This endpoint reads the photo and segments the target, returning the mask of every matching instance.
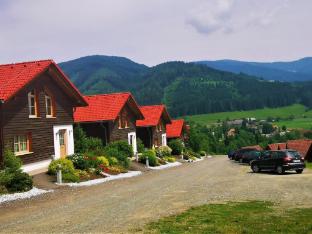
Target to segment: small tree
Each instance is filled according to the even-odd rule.
[[[168,142],[168,146],[172,149],[172,155],[181,155],[184,148],[183,142],[179,139],[176,139],[172,140]]]

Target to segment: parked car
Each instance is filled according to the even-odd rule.
[[[293,150],[283,150],[281,151],[266,151],[267,153],[262,154],[260,158],[251,162],[251,167],[252,171],[256,173],[261,171],[262,170],[271,171],[275,171],[279,174],[284,174],[285,171],[295,171],[299,174],[302,173],[305,167],[304,159],[297,151]]]
[[[249,148],[242,148],[244,149],[240,149],[236,151],[233,158],[235,161],[239,161],[244,153],[252,151],[256,150],[255,149]]]
[[[234,155],[236,151],[231,150],[231,151],[228,152],[228,157],[229,159],[233,159]]]
[[[258,150],[253,150],[251,151],[247,151],[243,153],[242,154],[242,155],[239,160],[240,163],[248,163],[248,165],[251,161],[256,160],[260,158],[262,154],[262,152]]]

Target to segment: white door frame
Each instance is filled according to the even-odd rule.
[[[74,154],[74,143],[73,130],[73,126],[71,125],[56,125],[54,126],[53,126],[54,144],[54,157],[53,159],[55,160],[60,158],[60,152],[59,135],[59,131],[62,130],[66,130],[67,144],[66,146],[67,154],[68,155]]]
[[[135,156],[137,153],[137,143],[136,136],[136,132],[131,132],[129,133],[128,134],[128,144],[131,145],[131,136],[132,138],[132,146],[134,154]]]
[[[165,132],[163,135],[162,133],[162,146],[167,146],[167,137]]]

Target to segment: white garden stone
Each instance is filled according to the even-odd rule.
[[[178,162],[174,162],[172,163],[167,163],[167,164],[154,167],[148,167],[149,169],[156,170],[160,170],[172,167],[174,167],[182,165],[182,163]]]
[[[53,190],[47,190],[39,189],[35,187],[32,188],[32,189],[26,192],[15,193],[13,194],[8,194],[0,195],[0,204],[3,203],[16,200],[25,199],[26,199],[37,196],[50,192],[53,192]]]

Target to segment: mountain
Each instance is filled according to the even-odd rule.
[[[142,73],[148,70],[148,67],[144,65],[136,63],[124,57],[108,56],[95,55],[80,58],[59,64],[62,69],[70,78],[73,82],[80,90],[82,92],[86,94],[107,93],[115,92],[120,91],[128,91],[131,85],[137,81],[137,77],[140,77]]]
[[[237,61],[235,60],[227,60],[205,61],[199,61],[194,63],[203,64],[216,69],[237,73],[243,73],[261,78],[268,80],[274,80],[291,82],[296,81],[308,81],[312,80],[312,57],[309,57],[298,60],[289,62],[273,62],[269,63]]]
[[[227,111],[256,109],[266,107],[275,107],[284,106],[296,103],[301,103],[312,107],[312,82],[301,83],[275,82],[263,80],[256,77],[240,73],[238,74],[217,70],[204,65],[194,63],[174,62],[169,62],[150,67],[136,63],[128,59],[119,57],[97,56],[89,56],[59,64],[64,71],[83,93],[87,94],[106,93],[122,91],[131,91],[134,95],[140,105],[147,105],[163,103],[166,104],[172,116],[177,116]]]

